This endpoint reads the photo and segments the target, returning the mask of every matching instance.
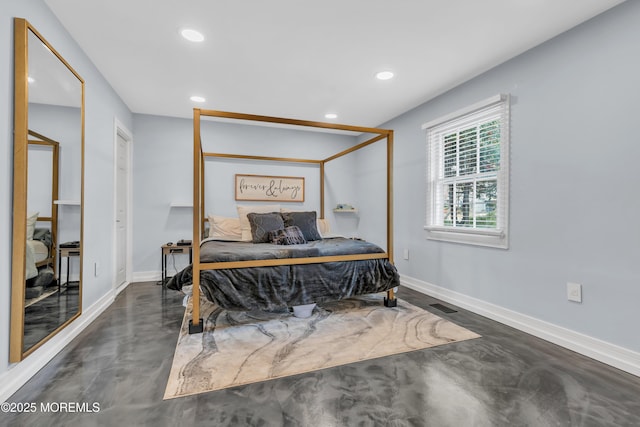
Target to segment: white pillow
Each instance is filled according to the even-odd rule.
[[[321,236],[325,237],[330,234],[330,227],[329,220],[325,218],[326,219],[322,219],[318,218],[317,221],[317,226],[318,230],[321,235]]]
[[[27,280],[35,277],[38,275],[38,271],[36,265],[35,257],[34,252],[32,246],[28,244],[30,242],[27,242],[26,249],[25,264],[26,262],[25,275],[25,280]]]
[[[238,205],[237,208],[241,229],[241,241],[252,241],[252,237],[250,224],[247,215],[249,213],[263,213],[280,212],[280,207],[279,203],[274,205],[256,205],[254,206]]]
[[[35,231],[35,227],[39,213],[40,212],[35,212],[35,213],[28,215],[26,221],[26,239],[29,240],[33,240],[34,233]]]
[[[209,225],[209,237],[227,240],[241,240],[242,234],[239,218],[226,217],[214,215],[208,215]]]

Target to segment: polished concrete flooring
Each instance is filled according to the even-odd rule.
[[[255,384],[165,401],[162,400],[184,311],[181,294],[150,283],[138,283],[130,286],[117,298],[115,303],[9,400],[13,402],[55,403],[45,412],[14,414],[0,414],[0,426],[386,426],[640,426],[640,378],[636,377],[464,310],[448,314],[429,306],[440,301],[407,289],[400,289],[400,297],[480,334],[480,338]],[[61,402],[75,402],[97,412],[54,411]]]
[[[78,312],[79,306],[79,286],[71,287],[63,286],[60,292],[56,292],[25,308],[24,323],[24,334],[23,343],[24,351],[26,351],[43,339]]]

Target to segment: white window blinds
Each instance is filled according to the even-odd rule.
[[[499,95],[423,126],[427,131],[427,223],[425,227],[430,238],[501,247],[506,247],[506,239],[508,216],[508,194],[509,96]]]

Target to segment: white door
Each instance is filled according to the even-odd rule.
[[[127,219],[128,206],[129,158],[129,152],[128,141],[118,133],[117,136],[116,159],[116,246],[116,275],[115,286],[116,288],[126,282],[127,276],[127,230],[128,226]]]

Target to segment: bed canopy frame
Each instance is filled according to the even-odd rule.
[[[355,261],[373,259],[387,259],[393,264],[393,137],[393,130],[284,118],[194,108],[194,133],[193,168],[194,172],[193,191],[193,253],[192,260],[193,276],[192,302],[193,306],[192,317],[189,321],[189,334],[201,333],[203,329],[203,321],[200,317],[200,274],[202,270],[291,265],[344,261]],[[387,223],[386,235],[387,241],[386,252],[380,253],[279,259],[221,262],[200,262],[200,242],[205,229],[204,162],[206,157],[292,163],[310,163],[319,165],[320,185],[320,206],[319,217],[323,220],[325,209],[325,191],[324,186],[325,164],[331,161],[382,140],[386,140],[386,171],[387,177],[386,190],[387,202],[386,211]],[[309,159],[257,156],[241,154],[228,154],[208,152],[203,152],[201,136],[201,117],[211,117],[230,120],[249,121],[260,123],[270,123],[283,125],[371,134],[376,136],[324,159]],[[396,300],[393,289],[389,289],[384,300],[385,306],[396,306]]]
[[[37,221],[50,223],[50,229],[52,241],[52,247],[48,256],[45,260],[37,263],[38,267],[50,264],[54,271],[54,278],[58,275],[56,259],[57,259],[57,247],[58,207],[56,203],[58,199],[59,187],[59,143],[43,135],[28,129],[28,135],[37,139],[28,139],[28,144],[35,146],[45,146],[51,148],[52,162],[51,200],[50,216],[38,216]]]

